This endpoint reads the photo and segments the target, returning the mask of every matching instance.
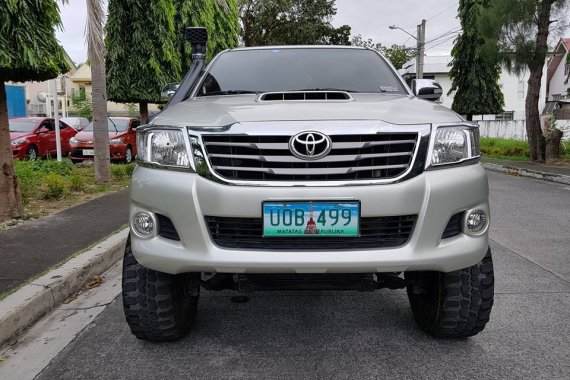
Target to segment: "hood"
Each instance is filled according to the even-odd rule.
[[[13,140],[22,137],[27,137],[33,134],[30,132],[10,132],[10,139]]]
[[[74,136],[76,140],[84,142],[92,142],[94,137],[92,132],[79,132]],[[115,138],[121,136],[125,134],[125,132],[109,132],[109,139]]]
[[[257,101],[257,95],[246,95],[203,97],[188,100],[175,105],[162,112],[153,120],[153,124],[176,125],[201,127],[224,126],[240,122],[273,121],[295,121],[358,120],[371,120],[382,121],[392,124],[418,124],[452,122],[458,122],[463,120],[459,115],[441,105],[406,95],[372,94],[351,94],[354,100],[346,101]]]

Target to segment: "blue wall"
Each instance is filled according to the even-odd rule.
[[[21,86],[6,85],[7,106],[8,110],[8,117],[22,117],[26,116],[26,106],[25,87]]]

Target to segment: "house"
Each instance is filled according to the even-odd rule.
[[[547,75],[548,99],[549,101],[570,100],[570,38],[561,38],[554,50],[554,54],[550,59],[548,63]]]
[[[500,75],[499,83],[504,96],[505,104],[503,113],[496,115],[486,115],[475,117],[473,119],[484,120],[525,120],[525,102],[528,89],[528,84],[529,72],[524,73],[519,76],[503,68]],[[439,82],[443,89],[443,95],[439,102],[446,107],[451,108],[453,103],[454,93],[447,95],[452,86],[452,82],[449,73],[451,68],[449,65],[453,58],[449,55],[442,56],[424,56],[424,79],[433,79]],[[416,67],[415,58],[405,63],[400,73],[409,85],[416,75]],[[541,87],[541,94],[539,102],[539,110],[544,109],[546,98],[546,75],[543,75],[543,83]]]
[[[77,69],[70,77],[71,83],[70,92],[70,96],[78,96],[84,94],[87,98],[91,98],[92,94],[92,87],[91,68],[88,63],[84,63],[77,68]],[[107,103],[107,110],[110,115],[115,116],[124,116],[128,115],[130,111],[128,105],[121,103],[117,103],[109,101]],[[155,112],[159,110],[157,104],[148,104],[149,112]],[[136,107],[138,110],[138,103]]]

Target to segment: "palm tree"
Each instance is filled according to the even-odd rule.
[[[95,178],[97,183],[106,183],[111,182],[110,155],[109,148],[108,122],[106,84],[105,56],[106,52],[103,33],[105,20],[104,0],[87,0],[87,29],[86,36],[88,47],[88,57],[91,63],[92,83],[93,121],[95,173]]]

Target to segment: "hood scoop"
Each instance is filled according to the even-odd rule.
[[[351,101],[353,99],[349,93],[344,91],[288,91],[286,92],[269,92],[261,94],[258,98],[258,101],[262,102],[281,101]]]

